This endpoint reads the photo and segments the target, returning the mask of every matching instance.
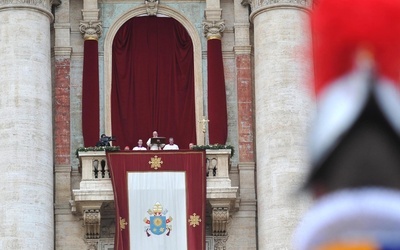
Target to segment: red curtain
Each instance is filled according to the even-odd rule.
[[[84,147],[95,146],[99,139],[99,84],[98,49],[98,44],[97,40],[85,40],[84,43],[83,75],[82,84],[82,130],[84,142]]]
[[[159,136],[174,137],[176,143],[182,148],[187,148],[190,142],[196,143],[195,118],[194,83],[193,45],[190,36],[182,25],[173,18],[147,17],[136,17],[129,20],[120,28],[113,41],[112,58],[112,87],[111,100],[112,122],[112,134],[118,138],[114,144],[123,147],[127,145],[131,147],[137,144],[139,137],[145,141],[152,136],[152,131],[158,131]]]
[[[114,193],[114,199],[116,210],[116,227],[115,244],[114,249],[121,250],[135,249],[134,242],[129,242],[129,225],[142,227],[143,226],[129,223],[134,219],[129,217],[143,215],[129,214],[127,176],[128,172],[158,172],[181,171],[185,172],[187,189],[186,198],[187,201],[186,208],[188,218],[186,218],[188,246],[189,250],[205,249],[205,221],[206,191],[206,180],[205,151],[158,152],[157,157],[162,162],[158,169],[151,168],[149,164],[154,156],[154,152],[148,151],[123,151],[119,152],[107,152],[107,162],[110,169]],[[195,227],[190,225],[189,220],[194,213],[202,220]],[[133,235],[134,240],[139,235]],[[125,221],[127,223],[124,228]],[[130,244],[133,245],[130,249]]]
[[[207,55],[208,71],[208,108],[209,130],[209,144],[225,144],[227,139],[227,110],[226,97],[224,72],[221,43],[221,39],[212,39],[207,41],[207,47],[208,51]]]

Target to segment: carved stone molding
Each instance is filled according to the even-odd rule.
[[[54,22],[54,17],[51,11],[52,4],[53,5],[57,6],[60,4],[55,0],[0,0],[0,10],[2,9],[6,9],[10,8],[15,9],[24,9],[29,8],[37,10],[43,13],[48,16],[50,22]]]
[[[251,12],[250,17],[251,22],[254,22],[255,18],[263,13],[274,10],[279,9],[289,9],[301,11],[308,13],[310,12],[313,6],[312,2],[314,1],[312,0],[243,0],[242,5],[250,4],[251,8]]]
[[[226,250],[226,244],[228,237],[229,236],[215,236],[214,239],[214,250]]]
[[[291,6],[295,7],[296,6],[304,8],[311,8],[312,4],[312,0],[242,0],[241,4],[245,6],[247,5],[251,5],[252,9],[255,10],[262,7],[271,6],[278,6],[276,7],[283,6]]]
[[[53,3],[53,1],[49,0],[0,0],[0,6],[5,5],[28,5],[40,7],[50,10],[50,7]]]
[[[221,21],[204,21],[203,24],[203,30],[204,34],[207,39],[207,40],[216,39],[220,39],[222,38],[222,34],[225,29],[225,24],[223,20],[219,20]]]
[[[97,250],[98,248],[98,241],[97,239],[95,240],[88,239],[86,240],[87,250]]]
[[[227,236],[227,226],[229,218],[229,208],[227,207],[214,207],[212,210],[212,232],[213,236]]]
[[[100,224],[101,220],[100,209],[84,209],[83,212],[83,218],[85,229],[85,233],[86,239],[98,239],[100,236]]]
[[[51,10],[51,6],[58,6],[61,4],[61,0],[0,0],[0,8],[1,6],[10,5],[29,5],[43,8],[47,10]]]
[[[84,38],[84,40],[98,40],[102,33],[102,25],[101,21],[81,21],[79,27],[80,32],[83,34]]]
[[[241,5],[246,6],[251,6],[252,2],[252,0],[242,0],[241,3]]]
[[[145,0],[146,10],[148,15],[151,16],[156,16],[158,11],[158,4],[159,4],[158,0]]]
[[[261,1],[263,5],[274,4],[286,3],[297,4],[301,5],[308,6],[309,2],[312,2],[309,0],[263,0]]]

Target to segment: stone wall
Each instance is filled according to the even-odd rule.
[[[225,28],[222,38],[222,47],[228,110],[228,144],[235,146],[235,154],[231,160],[230,178],[234,187],[239,185],[238,210],[230,214],[226,249],[290,249],[290,235],[307,203],[293,198],[292,193],[301,183],[307,161],[305,138],[313,105],[306,85],[308,80],[307,75],[312,69],[302,45],[309,43],[309,30],[302,24],[307,21],[311,0],[165,0],[160,3],[164,10],[175,13],[191,25],[197,39],[195,49],[198,53],[198,67],[201,113],[207,112],[207,42],[202,32],[206,6],[213,6],[209,16],[218,16],[220,6]],[[42,0],[0,0],[0,76],[0,88],[6,95],[1,99],[0,114],[4,118],[0,123],[0,130],[3,140],[0,150],[3,154],[2,173],[7,177],[0,186],[5,203],[0,213],[5,229],[0,235],[4,247],[16,249],[37,246],[42,249],[84,249],[95,245],[85,240],[81,215],[72,213],[70,203],[72,189],[78,188],[80,182],[79,163],[74,153],[76,148],[82,146],[82,90],[83,38],[79,28],[85,1],[77,0],[63,0],[54,7],[54,25],[49,27],[53,20],[51,9],[52,1]],[[129,12],[143,7],[143,0],[103,0],[98,2],[90,0],[98,6],[103,32],[99,40],[100,114],[100,133],[106,132],[107,116],[106,100],[107,80],[107,36],[116,22]],[[104,242],[97,247],[109,248],[113,232],[112,216],[108,215],[102,223]],[[52,59],[50,53],[50,46],[54,49]],[[55,247],[52,237],[47,236],[55,234]],[[258,201],[258,219],[255,213]],[[17,237],[15,242],[9,235]],[[215,245],[221,246],[221,239]]]

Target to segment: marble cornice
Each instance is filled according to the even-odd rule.
[[[47,10],[51,10],[51,6],[54,4],[59,6],[60,2],[56,0],[0,0],[0,6],[17,5],[23,5],[32,6],[41,7]]]
[[[70,58],[72,53],[72,47],[60,46],[56,46],[58,47],[54,47],[52,53],[54,53],[53,56],[61,57],[65,57]],[[71,166],[68,166],[70,171]],[[57,171],[58,170],[54,171],[57,172]],[[56,168],[57,170],[57,165]]]
[[[276,5],[284,5],[288,4],[292,5],[296,5],[309,8],[312,4],[312,0],[242,0],[241,4],[245,6],[247,5],[251,5],[253,9],[256,9],[263,6]]]
[[[50,19],[52,23],[54,17],[53,16],[51,12],[51,7],[54,3],[56,5],[60,3],[56,0],[0,0],[0,11],[3,9],[11,8],[15,9],[16,8],[28,8],[33,9],[44,12]]]
[[[245,5],[250,5],[252,11],[250,15],[250,20],[253,21],[256,16],[262,13],[276,9],[296,9],[300,11],[304,11],[307,12],[311,11],[313,4],[313,0],[243,0],[241,5],[247,6]]]
[[[296,8],[302,10],[311,10],[314,1],[312,0],[242,0],[241,3],[244,6],[251,6],[252,13],[251,14],[251,20],[253,20],[255,16],[262,12],[269,10],[281,8]]]

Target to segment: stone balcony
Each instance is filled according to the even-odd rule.
[[[114,197],[109,170],[106,159],[106,155],[104,151],[78,152],[80,166],[79,166],[82,177],[79,188],[72,190],[72,194],[71,209],[74,214],[82,215],[84,225],[86,232],[85,238],[94,240],[100,238],[101,211],[101,207],[105,204],[113,203]],[[212,220],[211,227],[211,232],[212,236],[221,237],[228,237],[227,224],[231,213],[237,209],[239,205],[238,192],[238,187],[232,187],[229,175],[231,149],[206,149],[207,169],[207,192],[206,196],[208,205],[211,211],[207,211]]]

